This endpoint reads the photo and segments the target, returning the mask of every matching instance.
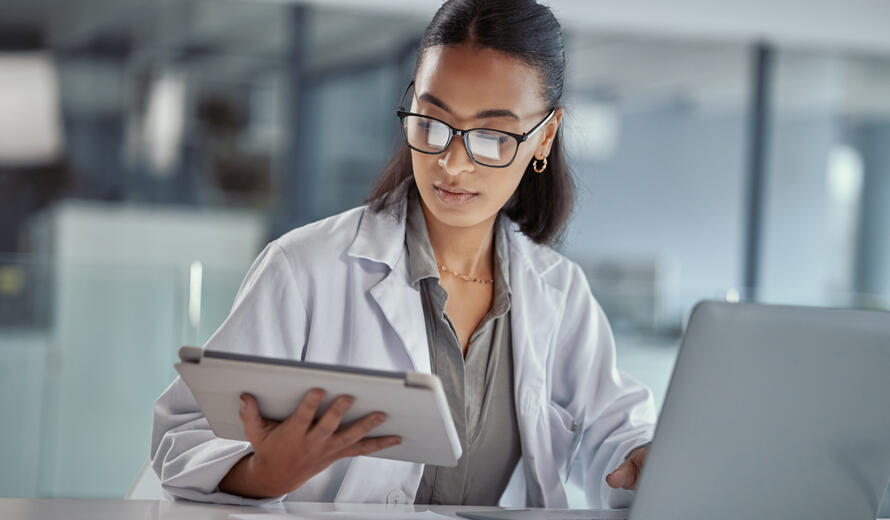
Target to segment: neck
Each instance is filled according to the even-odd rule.
[[[479,278],[492,279],[494,266],[493,257],[493,227],[498,213],[472,227],[456,227],[445,224],[434,217],[425,204],[421,201],[431,245],[437,261],[440,266],[444,264],[451,271]]]

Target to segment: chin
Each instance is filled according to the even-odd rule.
[[[469,228],[478,225],[484,220],[484,216],[479,215],[459,214],[461,215],[447,214],[442,214],[434,209],[431,209],[433,215],[437,220],[450,227],[465,228]]]
[[[426,190],[421,190],[421,197],[428,210],[436,220],[448,226],[455,227],[471,227],[477,225],[486,220],[489,215],[481,206],[482,200],[474,200],[465,206],[451,207],[440,201],[435,193],[433,187]]]

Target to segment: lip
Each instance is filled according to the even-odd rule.
[[[433,185],[438,199],[447,205],[456,206],[460,206],[467,203],[478,195],[477,193],[468,192],[464,191],[459,193],[449,191],[441,187]]]
[[[469,190],[455,186],[451,186],[437,183],[438,184],[434,184],[435,187],[448,192],[456,194],[471,194],[475,195],[478,192],[473,192]]]

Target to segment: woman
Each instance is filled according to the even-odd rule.
[[[437,11],[421,42],[414,77],[399,105],[406,143],[388,165],[366,205],[293,230],[268,245],[249,270],[229,316],[204,347],[379,369],[431,371],[441,377],[464,453],[455,469],[359,456],[399,443],[396,437],[369,437],[385,417],[374,413],[346,426],[340,423],[353,398],[339,395],[315,424],[312,420],[324,397],[322,391],[309,392],[288,420],[278,423],[260,418],[254,397],[244,394],[241,413],[249,443],[215,438],[190,393],[178,377],[156,403],[151,462],[167,493],[195,500],[256,505],[279,500],[441,503],[487,505],[505,501],[510,482],[525,486],[524,501],[529,506],[567,507],[564,485],[570,477],[581,486],[591,507],[627,506],[644,460],[655,419],[650,391],[616,371],[612,332],[579,267],[547,246],[559,238],[570,213],[574,193],[560,138],[565,58],[560,26],[549,9],[532,1],[453,0]]]

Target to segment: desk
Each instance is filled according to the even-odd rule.
[[[454,516],[458,510],[471,510],[498,509],[494,507],[466,506],[417,506],[405,505],[308,503],[288,502],[262,507],[232,506],[183,501],[104,499],[0,499],[0,519],[7,520],[225,520],[230,513],[301,513],[329,511],[376,512],[401,512],[422,511],[428,509],[440,514]]]
[[[268,506],[258,507],[211,504],[186,501],[104,499],[8,499],[0,499],[0,519],[5,520],[225,520],[230,513],[251,513],[255,514],[270,513],[300,513],[330,511],[373,512],[415,512],[415,506],[409,505],[310,503],[284,502]],[[498,509],[494,507],[464,506],[416,506],[417,511],[431,510],[440,514],[454,516],[457,510],[471,510]]]

